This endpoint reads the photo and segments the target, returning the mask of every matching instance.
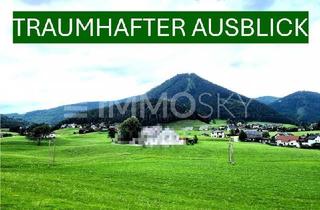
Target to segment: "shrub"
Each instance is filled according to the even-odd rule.
[[[194,143],[197,144],[198,142],[198,138],[196,134],[194,137]]]
[[[246,140],[247,136],[247,134],[242,130],[241,129],[239,136],[239,140],[242,141]]]
[[[42,140],[43,140],[50,134],[51,130],[50,126],[46,124],[41,124],[39,125],[34,125],[30,127],[28,133],[28,137],[33,140],[37,140],[37,145],[40,146]]]
[[[79,134],[85,134],[86,133],[85,129],[79,129]]]
[[[0,136],[4,138],[6,137],[10,137],[14,136],[10,133],[1,133]]]
[[[195,142],[194,139],[192,139],[186,138],[186,144],[189,145],[194,145]]]
[[[108,129],[108,136],[112,139],[114,139],[116,135],[117,131],[115,127],[114,126],[110,126]]]
[[[269,132],[263,132],[262,134],[263,138],[269,138],[270,136]]]
[[[122,122],[120,126],[120,139],[123,141],[130,141],[134,138],[138,138],[139,131],[141,130],[141,125],[139,121],[135,116],[131,117]]]

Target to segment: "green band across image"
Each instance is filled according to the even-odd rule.
[[[309,17],[308,12],[301,11],[297,12],[285,12],[281,11],[263,12],[258,11],[246,12],[176,12],[118,12],[113,11],[99,12],[53,12],[43,11],[39,12],[29,11],[15,11],[13,14],[13,42],[16,43],[308,43],[309,37]]]

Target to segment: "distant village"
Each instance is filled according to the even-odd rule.
[[[312,124],[307,127],[286,127],[282,124],[270,123],[252,123],[239,122],[235,123],[231,123],[217,127],[215,127],[210,124],[197,127],[185,127],[181,129],[186,135],[179,136],[176,131],[168,127],[164,128],[160,125],[143,127],[135,137],[128,140],[119,138],[120,134],[118,133],[118,138],[114,141],[120,144],[134,144],[147,146],[158,145],[175,145],[192,144],[198,141],[197,137],[202,136],[211,137],[213,141],[215,140],[222,139],[237,142],[239,141],[244,142],[256,142],[269,145],[285,147],[308,148],[320,148],[320,134],[308,134],[308,131],[318,130],[317,124]],[[69,124],[65,124],[60,127],[63,128],[79,128],[79,134],[83,134],[91,132],[107,132],[111,129],[113,129],[115,133],[119,131],[119,125],[115,125],[109,126],[104,123],[100,123],[96,124],[85,125]],[[306,133],[305,135],[297,136],[294,135],[290,132],[300,132]]]
[[[282,124],[270,123],[265,123],[231,122],[227,121],[226,124],[217,125],[213,123],[209,124],[203,124],[199,126],[181,127],[178,129],[173,129],[169,127],[164,127],[160,125],[152,126],[141,126],[139,120],[134,117],[130,117],[120,124],[110,125],[104,122],[99,123],[81,124],[64,124],[57,128],[52,128],[47,125],[34,125],[30,127],[16,129],[10,131],[18,133],[38,142],[39,146],[42,140],[56,139],[55,129],[61,129],[70,128],[75,129],[74,134],[80,135],[95,132],[105,132],[111,138],[113,143],[148,146],[192,145],[198,143],[198,138],[215,141],[220,140],[226,140],[232,142],[253,142],[271,145],[272,146],[320,149],[320,133],[313,132],[320,129],[320,123],[315,123],[304,127],[290,126],[286,126]],[[0,132],[1,137],[8,137],[13,135],[10,132]]]

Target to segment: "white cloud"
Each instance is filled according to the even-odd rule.
[[[42,4],[38,4],[40,0],[28,0],[29,4],[24,1],[8,1],[0,7],[0,24],[2,29],[0,33],[0,58],[1,80],[0,87],[3,95],[0,100],[0,104],[21,104],[17,111],[22,112],[40,108],[47,108],[64,104],[84,101],[109,100],[140,94],[178,73],[189,72],[194,72],[207,79],[222,86],[251,97],[267,95],[283,96],[298,90],[308,90],[320,92],[317,64],[317,55],[320,49],[319,41],[320,33],[319,27],[320,22],[318,13],[320,6],[316,1],[303,2],[298,0],[294,1],[290,0],[278,1],[269,5],[270,10],[310,10],[311,26],[310,45],[272,45],[190,44],[137,44],[131,45],[119,44],[115,45],[55,44],[32,45],[18,44],[12,44],[12,11],[19,10],[130,10],[242,10],[247,1],[215,0],[190,0],[186,1],[154,0],[125,1],[115,0],[93,0],[47,1]]]

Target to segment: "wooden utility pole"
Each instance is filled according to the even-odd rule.
[[[234,163],[235,165],[234,152],[234,148],[233,144],[234,142],[232,138],[232,136],[229,141],[228,150],[228,157],[229,163],[233,165]]]
[[[51,158],[51,148],[50,150],[51,146],[51,139],[49,139],[48,150],[48,163],[50,166]]]
[[[54,165],[55,161],[55,139],[52,140],[50,138],[49,143],[49,165]],[[53,146],[51,142],[51,140],[53,143]]]
[[[55,143],[55,138],[53,141],[54,145],[53,146],[53,154],[52,161],[52,165],[54,165],[55,161],[55,146],[56,148]]]

